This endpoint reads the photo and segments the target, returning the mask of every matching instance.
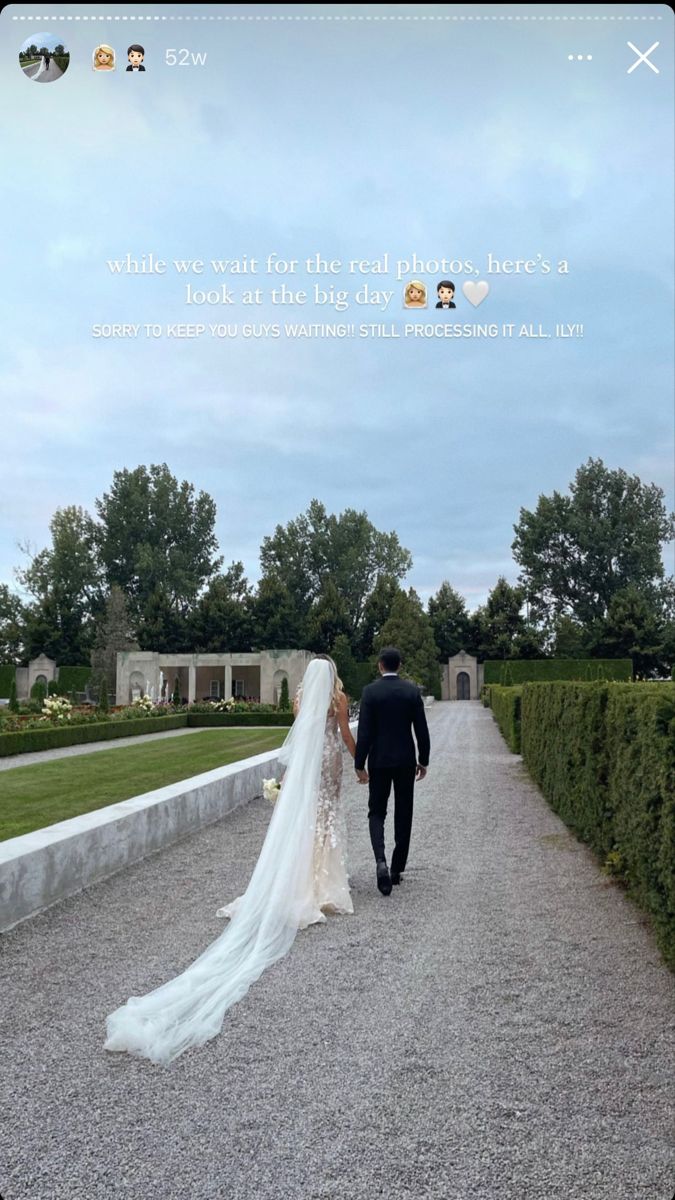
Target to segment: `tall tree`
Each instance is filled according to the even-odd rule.
[[[306,625],[307,629],[307,648],[316,652],[327,652],[339,636],[348,634],[350,624],[346,604],[330,576],[325,582],[320,594],[308,613]]]
[[[366,661],[373,655],[383,627],[391,614],[393,603],[402,590],[397,580],[387,576],[380,576],[377,581],[367,600],[355,641],[354,652],[359,661]]]
[[[30,559],[29,565],[16,571],[18,580],[34,599],[26,613],[26,650],[30,657],[45,651],[62,665],[78,665],[88,662],[93,636],[95,618],[102,608],[103,599],[102,576],[97,550],[97,531],[92,517],[81,507],[69,506],[57,509],[50,523],[51,545],[35,554],[26,546],[21,547]]]
[[[0,663],[20,664],[23,653],[25,613],[23,604],[18,596],[10,591],[8,585],[0,583]]]
[[[521,611],[524,601],[523,589],[509,584],[504,577],[500,576],[494,588],[490,591],[486,604],[476,609],[471,618],[472,638],[477,655],[481,660],[514,657],[519,657],[519,642],[523,643],[528,630],[528,625]]]
[[[345,606],[350,639],[355,639],[368,600],[381,576],[396,580],[402,579],[413,565],[410,553],[401,546],[396,532],[385,533],[376,529],[365,512],[348,509],[338,515],[328,514],[324,505],[314,499],[306,512],[284,526],[278,525],[274,533],[263,540],[260,557],[263,575],[283,583],[299,613],[306,618],[313,604],[318,601],[328,579],[333,582]]]
[[[335,663],[345,691],[349,697],[355,697],[359,690],[358,666],[352,652],[349,638],[344,634],[339,634],[330,648],[330,653]]]
[[[428,612],[440,661],[445,662],[468,646],[469,638],[469,619],[465,599],[445,580],[435,595],[430,597],[428,604]]]
[[[123,592],[117,585],[113,585],[106,600],[105,612],[98,622],[91,657],[92,674],[94,681],[94,690],[99,694],[104,683],[106,693],[115,692],[117,673],[117,653],[139,648],[132,635],[131,622]]]
[[[381,650],[386,645],[396,646],[401,653],[403,670],[409,677],[423,685],[429,694],[440,696],[440,673],[437,650],[430,621],[415,590],[411,588],[406,592],[402,591],[394,600],[389,618],[383,627],[379,636],[377,649]]]
[[[545,631],[532,622],[525,619],[523,626],[514,636],[513,645],[513,656],[522,659],[537,659],[547,656]]]
[[[190,621],[192,644],[196,650],[212,652],[245,652],[251,650],[253,638],[253,601],[252,592],[244,573],[242,562],[233,562],[225,572],[212,579],[193,612]]]
[[[99,536],[100,556],[109,585],[118,583],[127,597],[132,617],[137,622],[148,630],[157,623],[159,607],[163,606],[179,622],[184,621],[200,592],[222,565],[222,557],[216,557],[217,541],[214,530],[216,509],[213,499],[203,491],[196,493],[194,485],[185,480],[179,483],[166,464],[116,471],[109,491],[95,502],[100,523]]]
[[[601,459],[590,459],[578,469],[568,495],[540,496],[534,512],[521,508],[512,549],[521,570],[519,579],[526,591],[535,616],[550,621],[558,614],[566,613],[585,627],[606,616],[613,596],[633,584],[644,596],[655,595],[664,574],[660,545],[674,536],[675,520],[665,507],[663,490],[655,485],[644,485],[638,477],[606,467]]]
[[[289,589],[280,580],[273,578],[263,578],[259,582],[253,602],[253,643],[256,649],[269,649],[306,648],[305,621],[295,604]]]
[[[160,652],[168,654],[188,652],[191,646],[191,631],[186,616],[172,604],[170,599],[159,586],[152,594],[146,597],[142,614],[135,627],[136,635],[141,650]]]
[[[551,652],[554,658],[572,659],[585,658],[589,656],[589,631],[571,616],[563,613],[555,617],[550,630],[551,646]]]
[[[673,624],[664,610],[656,611],[653,596],[647,597],[632,585],[615,593],[610,602],[607,614],[602,621],[597,621],[592,629],[591,652],[592,656],[609,658],[632,657],[635,675],[639,678],[667,675],[672,660]]]

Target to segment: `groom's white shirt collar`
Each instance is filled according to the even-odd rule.
[[[384,672],[383,674],[382,672],[382,677],[398,677],[398,673],[396,672]]]

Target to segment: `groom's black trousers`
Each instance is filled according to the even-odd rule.
[[[384,827],[389,797],[393,783],[395,804],[394,815],[394,830],[395,846],[389,867],[393,873],[401,873],[405,868],[409,850],[413,813],[413,801],[416,764],[408,766],[390,768],[380,767],[368,768],[369,778],[369,828],[372,846],[376,860],[385,859]]]

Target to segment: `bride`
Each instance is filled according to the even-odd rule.
[[[295,702],[296,719],[278,755],[286,770],[260,855],[245,893],[216,913],[230,918],[230,925],[183,973],[143,996],[132,998],[106,1018],[106,1051],[124,1051],[166,1066],[192,1045],[200,1045],[219,1034],[227,1008],[242,998],[265,969],[288,952],[298,930],[326,919],[325,912],[354,913],[346,869],[343,815],[339,801],[342,775],[342,739],[353,758],[356,746],[349,726],[347,700],[333,659],[321,654],[309,663]]]

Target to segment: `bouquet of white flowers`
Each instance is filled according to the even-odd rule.
[[[275,779],[277,778],[272,778],[268,779],[263,779],[263,794],[264,798],[272,803],[276,802],[281,786],[280,782]]]

